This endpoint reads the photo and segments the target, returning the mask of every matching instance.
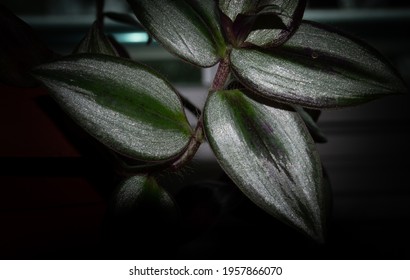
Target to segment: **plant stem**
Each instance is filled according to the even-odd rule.
[[[213,81],[210,91],[217,91],[223,89],[224,86],[230,73],[229,62],[228,58],[226,56],[224,59],[220,61],[217,72]]]
[[[191,161],[194,156],[202,143],[204,138],[203,126],[202,117],[198,120],[197,128],[196,126],[194,133],[191,138],[185,151],[175,162],[174,161],[170,167],[171,172],[172,171],[176,171],[177,170],[188,162]]]
[[[185,97],[181,95],[180,96],[180,97],[184,107],[189,111],[192,113],[199,119],[202,113],[200,109],[189,100]]]
[[[185,152],[170,166],[170,170],[174,171],[177,170],[190,161],[194,156],[198,150],[204,139],[203,120],[203,114],[202,112],[199,118],[198,123],[193,136],[192,136],[187,148]],[[223,89],[226,82],[230,73],[229,62],[227,57],[220,61],[216,74],[209,92],[212,92]]]
[[[118,163],[122,174],[126,175],[130,175],[142,173],[151,173],[165,170],[176,171],[192,160],[205,138],[203,127],[203,112],[194,105],[188,100],[182,96],[181,97],[183,104],[187,109],[196,114],[200,115],[194,133],[191,137],[186,149],[173,163],[166,162],[155,164],[147,164],[139,166],[130,166],[118,159]],[[211,87],[210,92],[222,90],[230,74],[229,63],[228,59],[224,58],[220,63]]]
[[[100,30],[102,30],[103,26],[104,12],[105,0],[96,0],[96,19],[98,23]]]

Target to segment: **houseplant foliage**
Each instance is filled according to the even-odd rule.
[[[178,170],[192,159],[202,142],[208,141],[221,167],[246,196],[269,214],[320,242],[325,239],[326,196],[327,192],[322,167],[313,139],[321,141],[325,140],[309,112],[313,109],[318,110],[356,105],[387,95],[404,93],[408,91],[401,78],[385,59],[368,45],[323,25],[302,20],[306,1],[279,0],[127,0],[139,21],[151,36],[167,50],[186,62],[202,67],[219,66],[205,104],[194,130],[189,126],[183,108],[187,104],[169,82],[149,68],[131,60],[118,57],[118,53],[102,31],[101,13],[85,38],[76,49],[75,54],[34,68],[33,75],[45,85],[64,110],[90,134],[116,153],[140,161],[141,165],[126,168],[135,174],[123,184],[118,196],[129,205],[140,199],[138,190],[154,185],[160,188],[153,178],[162,172]],[[116,13],[112,18],[128,19]]]

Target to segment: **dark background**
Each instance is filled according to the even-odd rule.
[[[207,146],[202,147],[193,164],[179,174],[166,174],[159,179],[179,204],[180,217],[178,221],[162,219],[160,215],[144,209],[118,216],[110,209],[110,200],[115,187],[121,179],[113,170],[109,159],[99,145],[92,141],[70,122],[42,89],[20,89],[0,84],[0,259],[145,259],[149,258],[312,259],[410,259],[409,223],[410,219],[409,162],[410,119],[408,111],[409,95],[387,97],[359,107],[323,112],[319,123],[329,142],[317,145],[332,186],[333,207],[329,219],[327,243],[322,246],[313,242],[264,213],[245,198],[221,171]],[[409,85],[410,79],[410,39],[408,35],[410,24],[410,4],[399,1],[310,1],[305,18],[333,25],[366,41],[383,53],[397,68]],[[56,52],[68,54],[85,33],[93,18],[93,1],[14,1],[3,1],[7,7],[23,17]],[[156,68],[176,84],[183,94],[199,105],[203,103],[207,87],[202,78],[206,73],[178,61],[155,44],[148,47],[142,43],[123,42],[133,57]],[[107,21],[107,32],[117,34],[136,31],[128,27]],[[107,1],[107,10],[127,11],[127,7],[119,1]]]

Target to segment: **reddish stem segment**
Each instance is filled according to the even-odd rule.
[[[194,156],[202,143],[204,138],[204,134],[203,129],[202,120],[201,118],[198,122],[197,126],[194,133],[191,137],[190,141],[186,150],[170,167],[170,170],[175,171],[177,170],[188,162],[191,161]]]
[[[193,136],[192,136],[187,148],[185,152],[171,165],[170,170],[177,170],[191,160],[194,156],[202,143],[204,138],[203,123],[202,114],[198,121],[198,123]],[[224,59],[220,61],[217,72],[213,81],[210,91],[215,91],[223,89],[230,72],[229,63],[228,59],[224,57]]]
[[[198,121],[197,126],[190,140],[186,149],[172,164],[168,165],[170,163],[157,164],[141,166],[132,167],[126,166],[127,167],[122,166],[125,172],[130,173],[138,174],[139,173],[148,173],[157,172],[161,170],[167,169],[171,171],[175,171],[182,167],[190,161],[195,155],[203,141],[205,137],[203,127],[203,117],[202,113]],[[224,58],[220,63],[216,74],[209,92],[212,92],[223,89],[224,86],[230,73],[228,58]],[[168,166],[168,168],[164,168],[164,164]]]
[[[210,90],[213,91],[222,90],[230,73],[229,62],[227,58],[224,58],[224,59],[220,61],[217,72],[214,79]]]

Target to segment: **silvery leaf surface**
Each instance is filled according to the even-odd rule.
[[[323,240],[324,216],[322,174],[321,164],[312,139],[303,122],[297,113],[277,107],[272,107],[261,104],[251,99],[239,90],[217,91],[208,98],[204,113],[204,125],[207,139],[221,166],[242,191],[257,205],[273,216],[290,225],[319,241]]]
[[[287,42],[280,47],[267,50],[245,49],[233,49],[230,57],[233,71],[240,81],[255,92],[265,98],[282,102],[299,105],[310,108],[330,108],[351,106],[369,101],[382,96],[407,92],[407,88],[397,73],[381,55],[368,45],[351,38],[322,25],[310,22],[304,22]]]
[[[169,51],[184,60],[201,67],[209,67],[217,63],[221,57],[221,52],[225,51],[220,49],[220,42],[217,43],[216,38],[212,33],[214,27],[205,20],[208,16],[198,13],[200,11],[207,11],[206,5],[198,5],[200,9],[191,5],[190,1],[182,0],[128,0],[129,3],[138,19],[151,35]]]
[[[226,50],[226,44],[222,29],[218,6],[215,0],[185,0],[194,9],[211,31],[212,35],[217,46],[218,52],[222,57]]]
[[[247,0],[219,0],[219,7],[222,12],[227,16],[228,16],[231,21],[234,22],[236,18],[239,14],[243,14],[250,10],[254,7],[254,2],[258,2],[257,1]]]
[[[245,41],[247,43],[258,46],[265,47],[273,47],[278,46],[285,42],[293,33],[299,26],[302,21],[303,16],[306,5],[306,0],[300,1],[289,0],[277,1],[273,0],[264,2],[271,2],[281,8],[280,9],[278,16],[282,21],[285,28],[277,28],[273,29],[269,28],[269,22],[265,21],[266,26],[265,29],[261,23],[257,30],[255,30],[250,33]]]
[[[89,133],[108,147],[124,155],[143,161],[159,161],[171,159],[183,151],[189,141],[191,134],[191,129],[184,113],[180,99],[177,93],[168,82],[148,68],[130,60],[105,55],[89,54],[82,54],[65,58],[53,63],[42,65],[35,69],[34,74],[50,91],[52,95],[72,118]]]
[[[110,55],[115,56],[119,56],[119,55],[109,39],[100,28],[98,21],[95,21],[87,33],[81,41],[76,48],[73,53],[77,54],[82,53],[93,53]]]

